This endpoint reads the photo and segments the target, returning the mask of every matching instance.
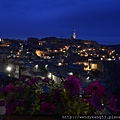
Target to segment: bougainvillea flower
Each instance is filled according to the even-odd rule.
[[[17,105],[18,107],[18,102],[14,99],[10,99],[6,104],[5,109],[6,107],[6,114],[15,114],[17,112],[16,109]]]
[[[38,78],[36,77],[33,79],[31,79],[26,82],[27,85],[36,85],[34,84],[38,82]]]
[[[17,87],[15,91],[18,93],[23,93],[24,92],[24,88],[23,90],[22,86],[18,86],[18,89]]]
[[[80,79],[79,79],[74,76],[70,76],[68,77],[67,78],[67,79],[64,84],[64,87],[68,90],[73,94],[78,94],[80,91],[81,84]]]
[[[33,81],[29,80],[25,83],[28,85],[32,85],[32,82]]]
[[[96,96],[102,95],[104,93],[105,89],[105,88],[102,84],[101,85],[97,79],[94,83],[88,85],[88,88],[86,88],[86,92],[90,94],[94,93]]]
[[[112,111],[116,112],[120,112],[120,111],[117,107],[117,101],[118,101],[113,95],[110,99],[110,107]]]
[[[6,89],[5,87],[6,92],[14,92],[15,91],[15,87],[13,83],[9,83],[6,87]]]
[[[31,80],[33,84],[37,83],[38,82],[38,78],[36,77]]]
[[[23,81],[23,82],[27,79],[23,76],[20,76],[19,80]]]
[[[57,108],[54,106],[54,104],[43,102],[41,106],[40,112],[44,114],[48,114],[49,115],[53,113],[55,112],[53,111]]]
[[[45,82],[49,83],[50,79],[46,77],[46,78],[43,79],[43,82]]]
[[[5,93],[5,88],[3,87],[0,88],[0,93]]]
[[[5,104],[6,101],[5,100],[0,100],[0,106],[6,105]]]
[[[105,88],[104,85],[101,84],[97,81],[87,86],[82,87],[82,85],[80,79],[74,76],[70,76],[65,80],[64,80],[57,84],[54,82],[50,81],[49,83],[42,80],[37,81],[37,78],[23,81],[18,81],[13,84],[13,83],[8,84],[6,87],[1,86],[0,91],[1,100],[0,101],[0,105],[5,105],[6,113],[4,114],[32,115],[38,115],[45,114],[43,115],[49,114],[47,115],[64,114],[81,114],[85,115],[89,114],[93,114],[96,112],[103,112],[103,110],[107,110],[105,112],[109,114],[109,111],[112,115],[113,114],[117,112],[119,114],[120,110],[117,107],[117,99],[114,98],[109,90],[109,88]]]
[[[103,108],[101,101],[101,99],[97,96],[93,94],[92,95],[90,100],[90,104],[91,104],[99,111],[101,111]]]

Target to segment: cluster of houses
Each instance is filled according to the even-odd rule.
[[[110,46],[99,45],[96,41],[89,40],[85,40],[69,38],[67,39],[52,37],[49,37],[40,39],[36,38],[28,38],[28,40],[24,40],[4,39],[0,39],[0,68],[0,72],[6,73],[7,74],[12,77],[18,78],[21,76],[25,76],[26,78],[33,77],[42,77],[40,78],[48,77],[52,79],[56,82],[59,82],[63,77],[63,79],[67,77],[69,75],[74,75],[78,77],[83,81],[89,82],[99,78],[105,78],[106,76],[106,68],[104,64],[103,65],[104,61],[119,61],[120,59],[120,53],[117,52]]]

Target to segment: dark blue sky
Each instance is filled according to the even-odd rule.
[[[120,44],[120,0],[0,0],[0,37],[3,38],[27,39],[29,37],[36,37],[40,38],[45,37],[55,36],[59,38],[63,35],[63,38],[67,38],[71,37],[73,30],[75,29],[77,33],[77,38],[88,40],[90,39],[95,40],[99,43],[106,44]]]

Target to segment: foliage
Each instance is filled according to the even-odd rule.
[[[112,112],[114,113],[118,113],[120,112],[117,108],[117,99],[101,84],[96,80],[95,82],[90,84],[86,87],[82,87],[82,84],[79,78],[77,78],[74,76],[68,76],[65,80],[61,80],[61,83],[56,84],[54,81],[47,78],[39,80],[38,78],[34,78],[32,79],[26,80],[22,78],[18,81],[13,84],[14,83],[10,83],[5,87],[1,87],[0,90],[0,106],[5,106],[6,110],[6,114],[19,114],[24,115],[22,114],[29,115],[35,115],[46,114],[50,115],[57,114],[61,114],[86,115],[94,114],[98,111],[101,112],[107,108],[109,107]]]

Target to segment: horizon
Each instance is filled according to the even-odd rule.
[[[101,44],[110,44],[108,45],[116,44],[120,44],[120,35],[119,33],[120,29],[120,23],[119,25],[120,18],[120,14],[119,16],[120,10],[120,0],[63,0],[59,1],[53,0],[12,0],[11,1],[7,0],[0,0],[0,13],[1,17],[0,28],[0,37],[3,38],[26,39],[30,36],[32,37],[43,38],[49,36],[55,36],[59,39],[61,35],[64,38],[69,38],[72,36],[73,30],[76,30],[77,35],[77,39],[90,40],[94,40]]]
[[[44,38],[56,37],[58,39],[71,39],[71,37],[67,38],[69,37],[65,38],[61,37],[51,36],[42,37],[42,38],[35,37],[29,36],[31,37],[24,38],[10,38],[6,37],[4,38],[0,38],[1,39],[5,39],[16,40],[27,41],[28,39],[29,38],[38,38],[38,40],[40,40]],[[109,46],[114,45],[120,45],[120,43],[115,43],[117,44],[113,43],[115,44],[106,44],[102,43],[104,44],[98,42],[95,40],[90,39],[86,39],[76,38],[76,40],[82,40],[87,41],[91,40],[89,41],[94,41],[98,43],[100,45],[105,45]]]

